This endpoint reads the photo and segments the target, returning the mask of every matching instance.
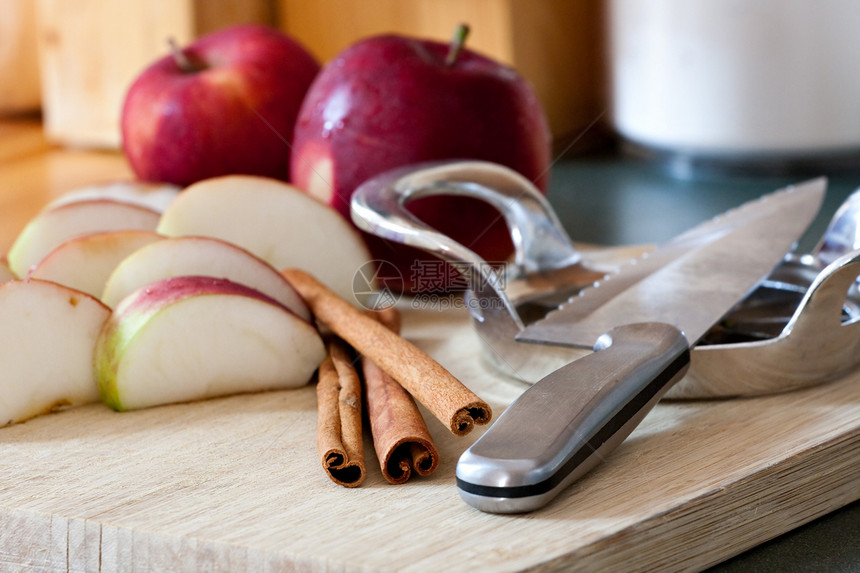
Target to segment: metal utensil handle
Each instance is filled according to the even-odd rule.
[[[811,252],[812,257],[825,265],[830,264],[842,255],[860,248],[860,189],[853,192],[840,206],[832,217],[827,228]]]
[[[413,165],[383,174],[362,184],[353,195],[351,204],[353,221],[363,230],[387,239],[422,249],[450,262],[483,265],[484,261],[469,249],[430,227],[405,208],[410,200],[437,195],[450,195],[476,198],[488,203],[498,210],[508,225],[515,250],[514,263],[522,275],[574,265],[581,257],[546,199],[531,182],[507,167],[485,161],[450,161]]]
[[[550,374],[525,391],[461,457],[456,470],[458,489],[466,502],[483,511],[498,513],[530,512],[544,505],[568,485],[598,464],[628,436],[663,395],[688,369],[690,354],[687,340],[677,328],[664,323],[640,323],[618,327],[602,336],[595,347],[596,352],[573,362]]]

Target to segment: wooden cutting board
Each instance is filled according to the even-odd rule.
[[[454,482],[455,460],[480,433],[455,439],[437,421],[427,418],[443,459],[435,475],[393,487],[384,481],[367,442],[369,476],[361,488],[347,490],[331,483],[320,468],[315,447],[316,402],[313,388],[227,398],[120,414],[96,404],[41,417],[0,431],[0,570],[113,571],[117,570],[258,571],[292,570],[451,571],[579,570],[662,571],[701,569],[860,498],[860,372],[832,383],[786,394],[735,400],[661,403],[606,463],[541,511],[517,517],[479,513],[459,499]],[[4,248],[30,215],[55,194],[92,181],[127,176],[127,169],[119,157],[55,150],[24,129],[30,147],[0,147],[0,223]],[[493,406],[497,416],[525,387],[499,378],[482,363],[479,344],[464,310],[413,309],[404,301],[404,335],[432,355]]]
[[[475,510],[459,499],[454,482],[455,459],[475,438],[454,438],[435,419],[429,422],[443,459],[435,475],[395,487],[384,482],[368,444],[369,477],[361,488],[346,489],[331,483],[320,468],[315,448],[315,396],[313,388],[235,397],[120,414],[96,404],[46,416],[0,430],[0,568],[23,565],[88,571],[143,570],[233,571],[321,570],[426,571],[430,570],[511,571],[540,567],[568,570],[686,570],[710,565],[860,498],[860,374],[804,391],[751,399],[660,404],[604,465],[543,510],[523,516],[488,515]],[[482,365],[477,342],[464,311],[413,311],[406,308],[404,334],[432,354],[500,412],[524,387],[499,379]]]

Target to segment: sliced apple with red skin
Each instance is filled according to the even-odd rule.
[[[94,363],[100,394],[104,402],[114,409],[121,411],[242,393],[298,387],[307,384],[326,354],[323,342],[315,327],[272,299],[249,287],[223,279],[194,276],[185,276],[165,279],[137,290],[121,301],[105,324],[96,344]]]
[[[101,297],[107,280],[117,265],[138,249],[163,238],[153,231],[137,230],[120,230],[89,234],[68,240],[51,251],[28,272],[28,277],[53,281],[80,290],[97,298]]]
[[[222,240],[208,237],[188,236],[163,239],[143,247],[123,260],[105,282],[100,299],[112,309],[125,297],[139,288],[166,278],[188,275],[208,276],[227,279],[250,287],[276,300],[307,321],[311,321],[311,313],[304,301],[291,285],[274,267],[242,248]]]
[[[52,282],[37,280],[14,280],[0,285],[0,363],[2,370],[0,401],[0,425],[20,422],[64,406],[72,406],[98,401],[99,397],[92,367],[92,358],[96,340],[103,325],[110,316],[110,310],[98,300],[86,294]]]
[[[157,211],[134,204],[104,199],[92,199],[58,206],[41,212],[29,222],[18,236],[7,254],[10,269],[19,277],[25,277],[32,266],[36,264],[52,250],[69,239],[92,233],[126,229],[147,230],[152,231],[157,227],[160,215]]]
[[[48,203],[46,210],[69,203],[97,199],[106,199],[135,204],[161,212],[172,202],[181,190],[181,187],[167,183],[152,183],[140,181],[115,181],[83,187],[69,191]]]
[[[337,212],[291,185],[269,178],[239,175],[233,175],[208,179],[189,186],[164,212],[157,230],[167,236],[199,235],[219,238],[245,248],[278,269],[298,268],[311,273],[346,300],[356,301],[352,286],[355,274],[370,258],[369,251],[357,230]]]

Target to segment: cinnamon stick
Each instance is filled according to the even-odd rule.
[[[422,404],[453,433],[460,436],[468,434],[475,426],[488,423],[492,415],[490,407],[449,372],[424,352],[370,317],[365,316],[348,302],[337,295],[311,275],[298,269],[286,269],[281,272],[305,300],[317,319],[325,324],[334,332],[403,386],[416,400]]]
[[[384,478],[391,484],[402,484],[409,480],[413,471],[420,476],[427,476],[436,469],[439,459],[438,452],[421,414],[412,398],[402,387],[366,356],[362,356],[361,363],[364,378],[366,402],[374,446]],[[396,334],[400,329],[400,315],[396,309],[390,308],[386,310],[366,313]]]
[[[347,349],[342,341],[335,339],[327,342],[328,355],[319,368],[317,389],[318,407],[317,446],[323,467],[334,482],[347,487],[356,487],[362,483],[365,477],[364,450],[362,436],[361,401],[361,387],[358,374],[353,366]]]

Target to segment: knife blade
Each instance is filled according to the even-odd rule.
[[[536,510],[594,467],[630,434],[662,396],[688,369],[691,348],[720,318],[749,293],[783,259],[815,217],[823,199],[826,180],[819,179],[773,193],[743,207],[744,213],[720,235],[642,278],[606,302],[596,287],[521,331],[518,340],[554,345],[592,347],[594,352],[549,374],[524,392],[460,458],[455,472],[461,498],[480,510],[497,513],[515,513]],[[591,305],[590,295],[602,301]]]

